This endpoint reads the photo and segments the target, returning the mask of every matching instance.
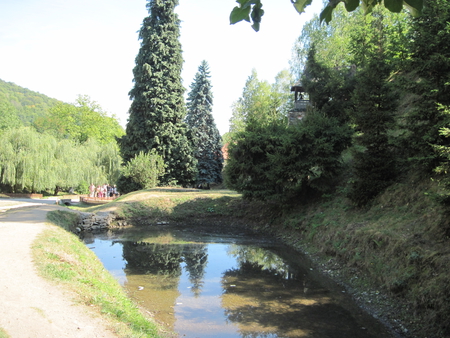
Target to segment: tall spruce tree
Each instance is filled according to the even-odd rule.
[[[354,175],[354,181],[349,196],[357,205],[362,206],[366,204],[391,184],[396,175],[396,161],[389,138],[389,131],[394,122],[394,113],[398,104],[398,95],[389,79],[393,67],[389,62],[389,58],[386,54],[386,43],[385,26],[383,21],[384,15],[376,10],[372,15],[372,20],[352,38],[358,41],[362,35],[367,41],[367,45],[361,53],[360,61],[357,65],[359,69],[356,75],[356,85],[352,97],[353,109],[349,109],[349,113],[354,123],[356,131],[355,142],[357,147],[353,148],[354,161],[353,165]],[[360,43],[357,48],[362,48]]]
[[[185,186],[192,183],[196,175],[196,162],[193,156],[192,142],[187,138],[187,127],[183,121],[186,111],[183,94],[185,90],[182,85],[181,74],[183,61],[180,41],[179,20],[174,11],[178,0],[149,0],[147,7],[150,15],[144,19],[139,35],[141,46],[136,59],[136,65],[133,70],[134,78],[134,86],[129,95],[132,102],[129,112],[129,117],[125,135],[120,142],[122,155],[125,163],[141,152],[147,153],[152,149],[156,149],[157,154],[162,156],[166,166],[165,173],[160,179],[161,185],[177,184]]]
[[[440,152],[435,152],[432,145],[449,146],[450,140],[439,133],[440,129],[449,125],[449,116],[441,113],[439,105],[450,106],[450,31],[449,27],[450,17],[450,3],[446,0],[427,1],[422,17],[414,18],[410,32],[411,48],[411,56],[409,60],[409,70],[413,73],[410,89],[416,96],[417,100],[412,103],[413,108],[406,117],[407,127],[410,132],[405,141],[405,150],[409,150],[409,158],[426,169],[430,169],[437,165],[440,159]]]
[[[195,76],[194,80],[190,86],[191,90],[188,95],[187,102],[187,106],[188,112],[186,117],[186,121],[193,135],[194,141],[195,156],[198,162],[197,167],[198,168],[197,185],[204,185],[209,186],[210,183],[222,183],[223,156],[221,148],[222,146],[222,139],[216,126],[212,115],[213,97],[210,79],[209,67],[206,61],[202,61]]]

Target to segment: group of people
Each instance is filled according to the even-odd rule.
[[[115,184],[112,186],[106,183],[105,184],[96,186],[92,183],[89,187],[89,197],[96,197],[101,198],[112,197],[116,197],[118,196],[118,192]]]

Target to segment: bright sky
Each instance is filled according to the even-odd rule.
[[[110,114],[116,114],[124,127],[127,121],[130,102],[128,94],[133,85],[132,71],[140,45],[137,32],[147,14],[146,0],[0,0],[0,79],[69,103],[75,102],[78,95],[88,95]],[[228,131],[232,103],[240,97],[246,81],[254,67],[260,79],[273,83],[277,73],[288,68],[293,44],[300,34],[303,24],[322,8],[322,1],[316,0],[301,16],[296,12],[289,0],[263,0],[264,15],[259,33],[254,32],[248,23],[229,24],[229,15],[236,2],[232,0],[181,0],[176,10],[181,21],[181,40],[184,62],[182,77],[187,93],[202,60],[206,60],[209,64],[214,97],[213,116],[221,134]]]

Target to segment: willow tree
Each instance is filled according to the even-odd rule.
[[[120,142],[122,155],[125,162],[129,161],[141,152],[147,153],[155,148],[157,154],[162,156],[166,166],[165,173],[160,180],[163,185],[172,184],[188,185],[194,181],[196,174],[196,164],[191,143],[187,136],[187,128],[183,121],[186,111],[183,94],[185,90],[182,85],[181,74],[183,61],[179,36],[179,20],[174,11],[178,0],[150,0],[147,5],[149,16],[144,19],[139,35],[141,46],[136,59],[136,65],[133,70],[134,78],[134,86],[129,94],[132,102],[129,112],[129,117],[125,135]]]
[[[105,183],[109,179],[111,183],[118,177],[121,160],[117,147],[113,144],[103,145],[95,141],[91,141],[81,144],[68,139],[60,140],[48,134],[41,134],[31,128],[9,129],[2,134],[2,142],[0,142],[0,189],[5,192],[13,192],[28,191],[32,192],[49,191],[57,191],[61,189],[72,187],[76,188],[87,183]]]
[[[42,135],[29,128],[7,130],[2,135],[2,141],[0,144],[0,181],[3,187],[12,192],[26,188],[32,191],[38,191],[54,185],[54,180],[52,168],[54,157],[54,149],[57,143],[55,139],[48,135]]]

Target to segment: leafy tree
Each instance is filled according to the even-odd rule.
[[[153,149],[164,158],[166,169],[165,174],[161,179],[162,184],[174,184],[187,185],[192,184],[196,176],[196,163],[193,153],[191,141],[187,137],[186,125],[182,122],[185,116],[184,91],[181,81],[182,60],[178,17],[174,11],[178,0],[150,0],[147,5],[150,15],[144,19],[139,35],[141,42],[141,47],[136,58],[136,65],[133,71],[135,84],[129,94],[132,102],[125,136],[120,139],[121,152],[125,163],[141,152],[146,153]]]
[[[96,102],[91,100],[88,96],[80,96],[77,99],[75,104],[69,104],[61,102],[50,108],[46,116],[37,118],[34,123],[35,128],[39,131],[49,133],[58,138],[66,138],[74,140],[81,143],[85,142],[89,139],[94,139],[104,144],[115,142],[116,137],[120,137],[124,134],[124,130],[120,125],[115,116],[109,117]]]
[[[293,106],[293,98],[290,93],[291,77],[283,71],[278,74],[276,78],[276,82],[272,85],[267,81],[259,81],[256,70],[253,69],[251,74],[247,80],[241,97],[232,105],[232,116],[230,120],[230,130],[231,134],[245,130],[245,125],[254,120],[261,124],[268,125],[277,120],[286,120],[286,116]]]
[[[393,72],[403,70],[406,62],[409,58],[409,45],[408,34],[410,29],[411,17],[405,13],[393,13],[381,7],[373,10],[371,14],[366,16],[360,15],[356,15],[353,22],[353,26],[349,33],[349,43],[347,47],[347,53],[352,63],[358,67],[365,67],[372,59],[370,56],[376,55],[380,49],[380,34],[382,34],[382,50],[384,54],[384,58],[383,62],[387,63]]]
[[[75,106],[61,102],[50,108],[47,115],[36,119],[34,125],[37,131],[44,133],[51,134],[52,136],[62,138],[79,139],[80,135],[79,131],[80,127],[76,123],[78,116],[78,112]]]
[[[405,6],[414,16],[420,15],[424,4],[424,0],[339,0],[329,0],[327,5],[322,11],[320,15],[320,21],[324,21],[328,24],[332,19],[332,15],[334,10],[341,2],[345,4],[345,9],[350,12],[355,10],[361,5],[367,15],[369,13],[377,6],[383,2],[384,5],[389,11],[397,13],[401,12]],[[263,5],[261,0],[236,0],[240,6],[235,6],[230,14],[230,23],[233,24],[242,21],[252,22],[252,27],[255,31],[259,31],[261,20],[264,14]],[[303,13],[306,7],[312,3],[312,0],[291,0],[294,7],[299,14]]]
[[[351,33],[355,28],[357,18],[362,15],[360,11],[349,13],[341,6],[337,6],[335,16],[332,22],[327,25],[322,25],[317,14],[310,20],[304,24],[301,34],[295,42],[293,48],[293,53],[291,61],[291,70],[298,79],[304,71],[310,50],[314,48],[316,52],[315,55],[317,61],[328,68],[351,66],[349,48]]]
[[[253,69],[251,75],[248,77],[244,87],[242,95],[237,101],[233,103],[232,110],[232,116],[230,119],[230,132],[234,133],[235,132],[243,131],[248,120],[254,116],[255,119],[259,117],[262,118],[270,111],[270,84],[266,81],[259,81],[256,69]]]
[[[116,115],[109,116],[101,107],[97,102],[91,100],[89,96],[85,95],[79,95],[75,104],[79,111],[80,121],[80,141],[84,142],[90,138],[92,138],[103,144],[113,143],[116,139],[116,138],[124,135],[124,131],[117,119]]]
[[[196,181],[196,185],[205,185],[209,186],[210,183],[222,183],[222,177],[223,158],[222,151],[222,140],[213,118],[212,113],[213,97],[208,65],[206,61],[202,61],[194,80],[191,85],[191,90],[188,95],[187,100],[187,106],[188,112],[186,117],[186,121],[193,135],[194,143],[194,153],[197,160],[198,175]]]
[[[273,102],[272,105],[277,109],[277,114],[280,118],[287,117],[294,107],[294,97],[291,92],[291,88],[294,81],[292,74],[286,69],[281,71],[277,74],[275,78],[275,82],[271,86],[271,98]]]

